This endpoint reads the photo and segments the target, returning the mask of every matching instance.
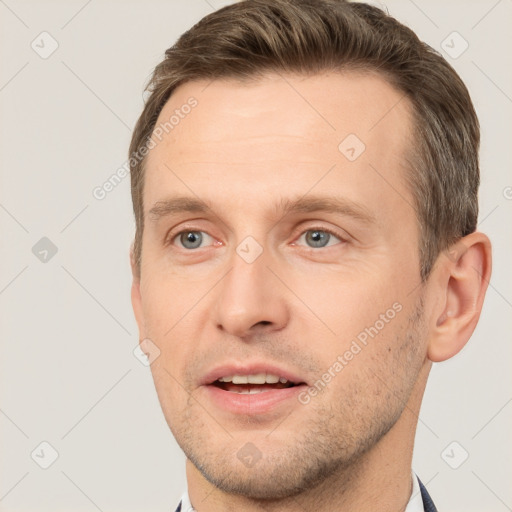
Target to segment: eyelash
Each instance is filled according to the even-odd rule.
[[[317,226],[313,226],[300,232],[294,239],[297,240],[305,234],[309,232],[319,231],[330,234],[336,238],[342,243],[347,242],[347,239],[335,231],[331,229],[325,227]],[[177,233],[168,235],[166,239],[166,245],[173,245],[174,241],[181,235],[184,233],[196,232],[201,233],[205,233],[213,239],[212,235],[203,230],[192,227],[191,228],[183,229]],[[306,246],[307,249],[315,250],[322,249],[326,249],[332,246],[314,248]],[[193,252],[198,249],[191,249],[181,248],[189,252]]]

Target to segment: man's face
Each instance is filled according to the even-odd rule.
[[[150,339],[161,351],[151,368],[162,409],[177,442],[206,479],[225,491],[263,498],[290,495],[355,462],[393,427],[414,393],[417,377],[424,364],[427,338],[422,314],[417,225],[412,196],[405,182],[405,154],[412,131],[409,102],[380,77],[351,73],[308,77],[272,76],[247,84],[221,80],[185,84],[174,92],[161,114],[156,127],[180,111],[179,120],[148,155],[144,191],[145,221],[140,282],[134,281],[133,300],[141,337]],[[285,388],[276,384],[253,385],[213,382],[217,378],[262,373],[284,377],[298,385]],[[198,106],[182,109],[192,96]]]

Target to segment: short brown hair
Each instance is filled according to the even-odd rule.
[[[418,39],[414,32],[380,9],[363,3],[352,3],[342,0],[246,0],[225,7],[207,16],[180,37],[176,44],[166,51],[164,60],[157,65],[147,88],[151,92],[135,128],[130,146],[130,155],[139,154],[150,139],[160,112],[177,86],[194,80],[235,79],[257,78],[269,72],[307,74],[352,69],[377,71],[408,98],[413,108],[415,136],[408,158],[408,171],[405,177],[410,187],[419,226],[421,278],[426,280],[439,253],[464,236],[476,230],[478,211],[479,166],[478,157],[480,133],[478,120],[467,89],[458,75],[440,54]],[[132,196],[136,225],[134,256],[139,271],[142,247],[144,169],[145,159],[130,158]]]

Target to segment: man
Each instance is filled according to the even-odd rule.
[[[447,360],[463,348],[477,324],[491,270],[491,249],[488,237],[476,231],[477,211],[479,126],[467,89],[445,60],[416,37],[414,33],[375,7],[336,0],[252,0],[231,5],[206,17],[178,40],[155,70],[147,103],[134,131],[131,147],[132,194],[137,230],[131,256],[133,275],[132,300],[143,350],[149,354],[156,389],[168,425],[186,456],[187,489],[177,510],[186,511],[435,511],[434,503],[410,467],[421,400],[432,363]]]

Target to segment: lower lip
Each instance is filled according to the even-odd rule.
[[[214,385],[204,386],[208,399],[220,408],[236,414],[253,415],[263,414],[274,410],[281,406],[294,402],[299,403],[298,396],[300,392],[308,387],[305,385],[297,385],[292,387],[280,389],[272,389],[268,391],[252,394],[244,394],[224,390]]]

